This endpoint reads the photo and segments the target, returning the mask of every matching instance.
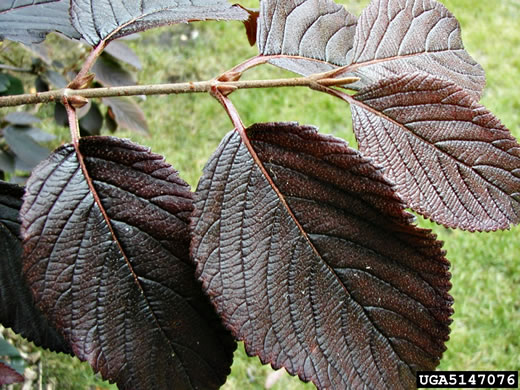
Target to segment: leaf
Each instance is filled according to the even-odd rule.
[[[91,103],[90,108],[86,114],[79,120],[80,134],[82,136],[95,135],[99,135],[103,124],[103,117],[100,110],[98,105],[95,103]]]
[[[115,120],[120,127],[145,135],[149,134],[148,126],[146,120],[146,118],[143,112],[136,102],[130,98],[126,97],[114,97],[110,98],[103,98],[102,102],[110,108],[115,117]]]
[[[59,102],[56,102],[54,108],[54,119],[55,121],[59,126],[68,127],[68,118],[65,106]]]
[[[23,94],[24,90],[22,82],[20,79],[15,77],[8,74],[0,74],[0,96],[16,95]]]
[[[125,62],[137,69],[140,70],[142,69],[142,65],[138,56],[132,49],[122,42],[117,41],[113,41],[105,48],[104,53],[108,53],[110,55],[115,59]]]
[[[353,42],[356,25],[356,17],[346,11],[344,7],[335,3],[331,0],[322,1],[318,0],[291,1],[281,0],[263,0],[260,4],[260,16],[258,20],[258,46],[260,55],[279,56],[268,61],[274,65],[305,75],[324,72],[332,69],[337,66],[344,66],[351,62]]]
[[[194,268],[189,258],[189,236],[187,225],[193,205],[188,185],[178,177],[177,172],[158,155],[152,153],[146,148],[127,141],[109,137],[86,137],[79,140],[79,155],[71,144],[60,147],[43,163],[36,168],[27,184],[25,200],[21,211],[24,242],[24,273],[33,291],[37,304],[70,344],[77,357],[90,363],[106,379],[117,382],[119,389],[173,388],[178,389],[213,389],[221,386],[229,372],[235,343],[223,329],[193,276]]]
[[[254,46],[256,42],[256,37],[258,29],[258,21],[259,13],[258,9],[250,9],[242,7],[248,14],[248,18],[245,20],[243,22],[248,40],[250,46]]]
[[[461,37],[460,25],[454,16],[441,4],[434,0],[372,0],[359,17],[354,43],[353,64],[349,67],[351,71],[355,70],[354,75],[361,78],[360,82],[351,86],[361,88],[394,75],[401,75],[423,71],[435,76],[447,79],[467,90],[475,99],[479,99],[485,83],[485,75],[483,70],[464,49]]]
[[[34,305],[31,293],[21,274],[22,266],[21,261],[22,245],[19,236],[20,224],[18,216],[24,191],[20,186],[0,181],[0,322],[3,326],[11,328],[16,332],[37,345],[52,351],[70,353],[70,349],[57,331],[51,327],[46,319]]]
[[[33,139],[31,135],[20,129],[14,126],[9,126],[4,129],[4,137],[6,142],[10,148],[16,155],[19,158],[25,163],[28,169],[32,169],[41,161],[49,155],[49,150],[41,146]]]
[[[398,389],[415,387],[415,371],[433,369],[438,363],[448,338],[452,298],[447,294],[450,287],[447,259],[434,235],[410,224],[411,217],[379,170],[342,140],[318,134],[315,128],[291,123],[254,124],[242,137],[235,131],[227,135],[206,166],[195,196],[195,209],[192,219],[192,256],[197,264],[197,275],[224,322],[237,339],[244,340],[247,352],[276,368],[284,367],[292,374],[306,381],[311,380],[320,388],[385,388]]]
[[[472,231],[504,229],[520,221],[520,146],[508,131],[492,113],[476,102],[468,92],[448,81],[435,78],[425,73],[417,73],[410,75],[393,77],[360,91],[351,101],[354,129],[361,152],[385,168],[385,175],[396,184],[398,191],[410,208],[443,225]]]
[[[39,118],[31,114],[21,111],[23,112],[12,112],[7,114],[4,118],[4,120],[8,122],[16,125],[20,125],[24,126],[29,125],[40,122]]]
[[[3,1],[0,5],[0,40],[9,39],[27,44],[36,43],[43,41],[48,33],[55,31],[60,32],[71,38],[79,38],[80,36],[71,23],[69,16],[69,8],[70,2],[66,0],[31,0],[30,4],[26,1]]]
[[[118,86],[135,85],[136,82],[132,74],[126,70],[117,62],[108,56],[102,54],[97,60],[92,68],[92,71],[95,75],[95,79],[105,87]]]
[[[0,361],[0,385],[7,385],[16,383],[20,383],[24,382],[24,377],[4,363]]]
[[[190,22],[200,20],[244,20],[248,18],[248,13],[238,6],[232,6],[224,0],[190,0],[166,2],[162,0],[123,2],[116,0],[71,0],[71,8],[70,12],[73,25],[87,42],[93,46],[105,40],[111,40],[140,31],[169,24]]]
[[[2,150],[0,150],[0,171],[4,171],[6,172],[13,173],[14,171],[14,157],[10,154],[9,154]]]

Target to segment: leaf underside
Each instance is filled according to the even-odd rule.
[[[20,231],[19,211],[22,204],[23,188],[19,186],[0,181],[0,322],[3,326],[11,328],[17,333],[39,346],[58,352],[70,353],[70,349],[59,333],[51,327],[43,315],[34,305],[31,293],[22,276],[22,263],[21,259],[22,245],[19,235]]]
[[[116,381],[120,389],[173,388],[177,389],[218,388],[229,374],[235,344],[228,332],[222,328],[193,275],[194,270],[188,255],[189,238],[187,224],[193,205],[188,185],[179,178],[176,171],[159,156],[131,142],[108,137],[87,137],[80,140],[78,154],[70,144],[59,148],[44,162],[38,166],[28,182],[25,200],[21,211],[24,242],[24,273],[33,291],[37,304],[64,336],[80,360],[86,360],[108,380]]]
[[[397,190],[411,208],[438,223],[472,231],[504,229],[520,221],[520,146],[511,134],[492,113],[476,102],[468,92],[448,81],[437,79],[423,72],[410,75],[393,77],[360,91],[351,102],[354,129],[361,153],[385,168],[385,175],[396,184]]]
[[[330,0],[321,1],[317,0],[297,1],[275,0],[265,0],[261,3],[257,41],[260,55],[281,55],[268,61],[272,64],[305,75],[324,72],[332,69],[334,65],[341,66],[351,62],[354,36],[356,24],[356,18],[343,7]]]
[[[195,210],[192,219],[192,256],[197,264],[197,275],[224,322],[236,338],[244,340],[248,353],[277,368],[282,367],[306,381],[312,381],[320,388],[344,388],[399,389],[415,388],[415,371],[435,368],[448,340],[451,307],[449,263],[444,257],[441,245],[429,231],[410,225],[411,218],[379,170],[342,140],[318,134],[314,128],[290,123],[272,123],[252,126],[243,138],[235,131],[227,135],[206,166],[195,196]]]
[[[460,26],[457,20],[442,4],[435,0],[373,0],[364,10],[359,19],[354,44],[353,66],[356,70],[354,74],[362,79],[353,87],[362,88],[388,77],[421,71],[452,81],[464,89],[476,99],[479,99],[485,84],[485,75],[483,70],[463,48]]]
[[[248,13],[240,7],[231,5],[225,0],[186,0],[171,2],[166,2],[162,0],[156,0],[124,2],[120,0],[108,0],[109,6],[106,0],[71,0],[71,8],[70,12],[73,25],[87,42],[94,46],[104,40],[111,40],[140,31],[169,24],[180,23],[201,20],[248,20]]]
[[[389,77],[422,71],[452,81],[468,91],[474,98],[478,99],[485,84],[484,71],[463,48],[459,22],[443,5],[434,0],[374,0],[366,7],[358,20],[331,0],[323,2],[315,0],[298,1],[266,0],[261,3],[258,37],[259,54],[273,56],[270,63],[306,76],[346,66],[343,73],[359,77],[360,81],[349,84],[349,88],[357,90]]]
[[[79,38],[80,36],[71,23],[69,16],[69,8],[70,2],[66,0],[34,0],[28,5],[27,1],[23,2],[11,1],[3,1],[0,5],[0,40],[8,39],[28,44],[37,43],[43,41],[48,33],[55,31],[60,32],[71,38]]]

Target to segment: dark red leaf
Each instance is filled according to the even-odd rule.
[[[5,385],[24,382],[24,377],[21,375],[16,371],[2,362],[0,362],[0,385]]]
[[[71,10],[72,24],[81,34],[88,43],[94,46],[104,40],[110,40],[144,30],[169,24],[180,23],[201,20],[247,20],[248,14],[240,7],[231,5],[225,0],[193,0],[166,3],[162,0],[156,0],[125,2],[110,0],[71,0]]]
[[[80,36],[71,23],[69,16],[69,10],[70,2],[66,0],[32,0],[29,5],[27,1],[4,1],[0,2],[0,40],[7,39],[18,41],[27,44],[35,43],[43,41],[49,32],[57,31],[62,33],[71,38],[79,38]]]
[[[300,74],[306,75],[328,71],[337,66],[343,66],[351,63],[353,42],[357,19],[342,6],[335,3],[331,0],[320,1],[310,0],[299,1],[275,0],[262,0],[261,4],[259,21],[258,42],[259,54],[264,55],[279,56],[268,60],[273,64]]]
[[[159,156],[131,142],[109,137],[87,137],[80,140],[78,154],[70,144],[59,148],[43,163],[36,168],[28,183],[22,212],[24,244],[24,273],[33,291],[37,304],[64,336],[78,357],[89,362],[105,379],[116,381],[120,389],[215,389],[222,384],[230,370],[234,343],[230,335],[223,330],[193,275],[194,268],[189,258],[189,236],[187,225],[193,206],[189,186],[179,178],[177,172]]]
[[[3,326],[8,327],[39,346],[58,352],[70,353],[70,349],[63,339],[54,328],[50,327],[46,319],[34,305],[30,291],[22,277],[22,264],[21,260],[22,246],[19,236],[20,225],[18,217],[24,191],[22,187],[0,181],[0,322]]]
[[[520,146],[510,133],[491,112],[476,102],[468,92],[449,81],[438,79],[425,73],[394,77],[362,90],[351,99],[354,128],[361,152],[385,168],[385,175],[395,182],[398,191],[411,208],[437,222],[449,227],[456,227],[472,231],[504,229],[520,221]]]
[[[411,215],[405,212],[402,204],[379,170],[342,140],[317,133],[315,128],[290,123],[253,125],[242,137],[236,132],[229,133],[206,166],[197,190],[192,225],[192,256],[197,263],[197,274],[225,323],[238,339],[244,339],[248,353],[277,368],[282,367],[306,380],[311,380],[320,388],[385,388],[398,389],[415,387],[415,371],[435,368],[438,363],[448,339],[452,300],[448,293],[450,287],[448,267],[441,245],[429,231],[420,229],[410,224]]]
[[[483,70],[464,49],[461,37],[460,25],[454,16],[440,3],[435,0],[373,0],[359,17],[354,43],[353,63],[348,69],[362,79],[355,85],[360,88],[394,75],[402,75],[422,71],[438,77],[450,80],[467,90],[472,96],[478,99],[485,84],[485,75]]]

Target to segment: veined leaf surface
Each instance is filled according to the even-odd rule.
[[[316,0],[263,0],[261,4],[258,34],[259,54],[272,56],[270,63],[306,76],[344,67],[343,75],[352,75],[361,78],[357,83],[350,84],[349,88],[358,89],[371,85],[387,77],[424,71],[438,77],[450,80],[465,89],[475,98],[479,98],[485,83],[484,71],[464,49],[461,37],[460,25],[454,16],[441,4],[435,0],[373,0],[357,20],[342,7],[331,0],[320,1]]]
[[[504,125],[488,110],[476,102],[468,92],[449,81],[438,79],[424,72],[409,75],[392,77],[362,90],[350,100],[355,133],[362,153],[385,168],[385,175],[395,182],[397,190],[412,209],[439,223],[449,227],[456,227],[472,231],[505,229],[520,221],[520,146]]]
[[[55,31],[60,32],[71,38],[79,38],[80,36],[76,29],[72,26],[69,15],[70,0],[31,0],[29,1],[4,1],[0,2],[0,40],[7,39],[21,42],[27,44],[37,43],[43,41],[48,33]]]
[[[231,5],[225,0],[144,0],[131,1],[115,0],[71,0],[71,16],[73,25],[87,42],[94,46],[106,39],[111,40],[140,31],[164,25],[201,20],[248,20],[248,13],[240,7]]]
[[[177,389],[218,388],[229,373],[235,342],[223,329],[193,276],[194,268],[188,257],[189,237],[187,223],[193,207],[191,193],[187,184],[179,178],[177,172],[158,155],[152,153],[146,148],[123,140],[107,137],[80,138],[78,151],[70,144],[58,149],[34,171],[27,185],[25,201],[21,211],[24,242],[24,273],[33,291],[37,304],[70,344],[73,351],[81,360],[86,360],[107,379],[114,381],[123,389],[173,388]]]
[[[354,48],[353,63],[350,69],[355,69],[354,74],[362,79],[354,86],[361,88],[394,75],[403,75],[419,71],[426,72],[434,76],[452,81],[478,100],[485,84],[485,75],[482,68],[463,48],[460,25],[456,19],[442,4],[435,0],[373,0],[362,13],[359,19],[354,40]]]
[[[318,134],[315,128],[289,123],[256,124],[241,135],[234,131],[227,135],[206,166],[195,196],[195,209],[192,221],[192,257],[197,263],[197,275],[224,322],[237,338],[244,340],[247,352],[276,367],[284,367],[291,373],[322,388],[408,389],[415,386],[416,370],[433,369],[438,363],[448,337],[452,298],[447,294],[450,287],[448,267],[441,245],[429,231],[420,229],[410,224],[411,215],[405,212],[399,199],[380,171],[342,140]]]
[[[260,55],[275,55],[269,62],[277,66],[305,75],[324,72],[332,69],[336,66],[342,66],[351,62],[353,51],[353,41],[356,24],[356,17],[351,14],[342,6],[335,3],[331,0],[263,0],[260,4],[260,11],[257,41]]]

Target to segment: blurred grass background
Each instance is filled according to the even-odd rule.
[[[455,300],[451,337],[439,369],[444,370],[520,370],[520,226],[504,232],[472,233],[446,229],[419,218],[417,223],[434,230],[443,241],[452,265],[452,295]],[[520,139],[520,0],[487,1],[481,0],[443,0],[444,5],[460,20],[466,50],[485,68],[488,83],[481,102],[497,115],[516,137]],[[243,26],[239,23],[208,22],[162,28],[141,34],[139,39],[127,42],[138,54],[143,64],[143,70],[138,73],[139,84],[204,80],[212,78],[255,54],[257,49],[248,45]],[[154,152],[161,154],[180,171],[181,176],[195,188],[204,164],[223,137],[232,127],[226,115],[217,102],[207,94],[148,97],[140,104],[146,114],[151,133],[149,137],[118,131],[116,135],[150,146]],[[246,125],[264,121],[295,121],[318,126],[321,131],[341,137],[356,145],[351,128],[350,112],[345,103],[304,88],[267,90],[240,90],[231,96]],[[231,374],[223,389],[265,389],[266,379],[275,380],[272,390],[314,388],[285,373],[275,375],[269,366],[262,366],[257,358],[248,358],[241,344],[236,352]],[[81,364],[75,359],[43,351],[42,362],[43,383],[52,383],[59,389],[113,388],[100,380],[86,364]],[[291,74],[267,65],[246,73],[245,78],[266,78],[285,77]],[[348,10],[358,16],[368,0],[342,0]],[[68,130],[56,127],[49,117],[42,127],[57,133],[63,142],[68,142]],[[39,114],[43,119],[52,113],[51,106],[42,106]],[[258,1],[242,1],[245,6],[258,7]]]

